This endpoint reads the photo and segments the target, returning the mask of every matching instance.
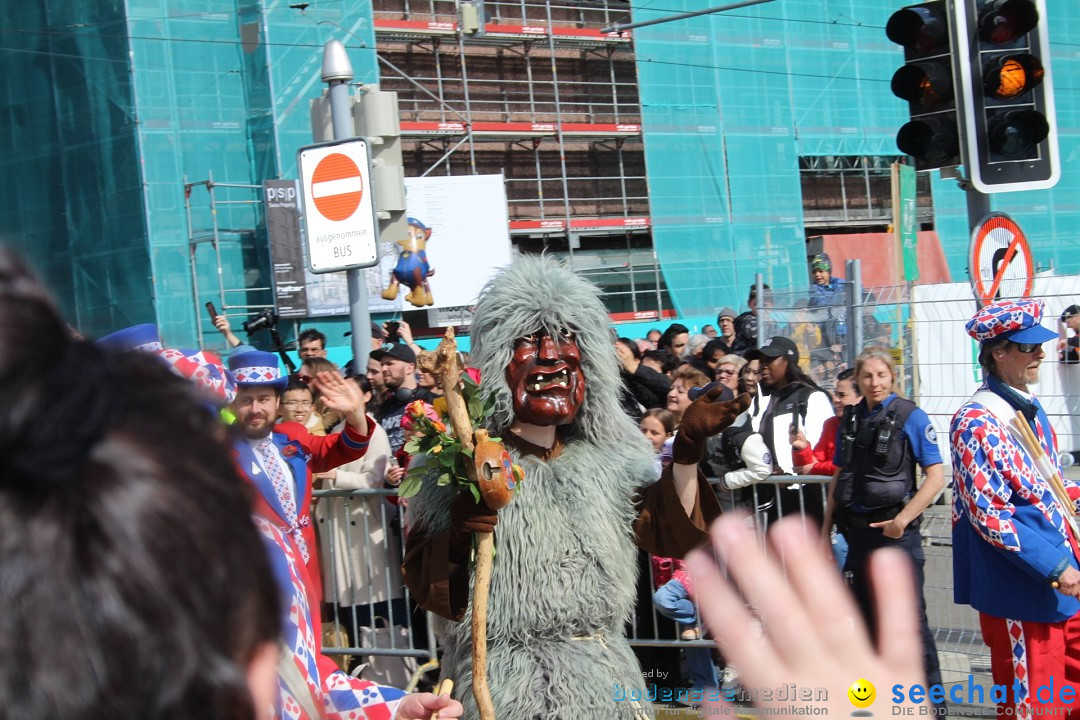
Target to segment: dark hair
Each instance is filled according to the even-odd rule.
[[[662,373],[667,374],[673,371],[680,364],[678,359],[668,352],[663,350],[648,350],[642,354],[642,360],[648,359],[660,364]]]
[[[755,300],[757,296],[757,288],[756,284],[750,286],[749,294],[748,298],[748,302],[751,302]],[[770,290],[770,286],[767,284],[763,284],[763,290],[766,291]]]
[[[49,297],[19,261],[0,247],[0,451],[6,463],[0,481],[0,627],[6,650],[0,654],[0,697],[4,715],[24,720],[109,718],[119,720],[201,718],[245,720],[256,716],[245,671],[261,644],[276,640],[280,629],[279,591],[263,541],[252,521],[248,487],[236,472],[221,426],[200,404],[195,386],[173,374],[161,360],[142,353],[114,354],[69,336]]]
[[[719,339],[712,339],[704,347],[702,353],[702,358],[708,360],[718,351],[725,355],[731,354],[731,348],[727,343]]]
[[[327,337],[321,332],[314,328],[308,328],[300,333],[297,340],[298,347],[305,342],[316,340],[321,343],[321,349],[326,349],[327,345],[326,346]]]
[[[354,381],[360,388],[363,393],[374,393],[370,382],[366,375],[352,375],[347,379]]]
[[[624,337],[619,337],[616,341],[629,349],[635,359],[640,360],[642,356],[636,342],[631,339]]]
[[[994,372],[996,366],[996,362],[993,357],[993,352],[997,349],[1005,346],[1009,341],[1004,338],[998,337],[981,343],[978,357],[978,361],[980,365],[988,375]]]
[[[861,390],[855,379],[855,367],[850,367],[841,371],[837,376],[836,380],[837,384],[842,381],[850,381],[854,389],[856,396],[861,396]]]
[[[679,323],[672,323],[662,334],[660,338],[657,342],[658,348],[666,348],[670,347],[673,340],[677,335],[689,333],[689,329],[685,326]]]
[[[290,376],[287,386],[285,388],[284,392],[300,390],[306,391],[313,395],[315,395],[307,383],[300,380],[298,376]]]

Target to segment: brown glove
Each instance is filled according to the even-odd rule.
[[[751,399],[749,394],[744,393],[734,400],[724,402],[720,399],[727,388],[722,386],[714,388],[691,403],[684,413],[675,438],[672,451],[673,462],[680,464],[697,465],[704,457],[706,438],[719,433],[731,425],[738,416],[749,407]]]
[[[468,547],[470,543],[472,533],[481,532],[493,532],[498,521],[497,513],[483,502],[477,503],[470,492],[466,490],[458,492],[451,505],[451,523],[450,530],[451,540],[458,545]]]

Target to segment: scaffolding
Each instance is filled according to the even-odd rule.
[[[204,308],[206,301],[214,302],[218,314],[230,319],[247,318],[265,308],[274,308],[272,287],[265,269],[269,264],[265,242],[256,242],[259,213],[262,205],[259,185],[216,182],[209,172],[206,180],[190,182],[184,176],[184,205],[187,224],[188,257],[192,281],[192,294],[195,311],[198,348],[221,347],[223,343],[212,342],[206,345],[204,333],[215,339],[219,336]],[[206,190],[206,206],[192,204],[192,196],[195,190]],[[244,287],[231,287],[225,278],[244,280]]]
[[[653,247],[633,46],[630,34],[602,33],[599,29],[626,18],[627,6],[604,2],[586,6],[562,2],[485,2],[479,15],[470,14],[471,3],[446,0],[378,0],[374,7],[374,26],[384,89],[398,92],[406,175],[502,173],[506,179],[511,238],[519,251],[563,254],[574,268],[589,276],[606,290],[609,311],[660,314],[671,306]]]

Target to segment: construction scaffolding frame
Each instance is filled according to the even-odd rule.
[[[605,2],[587,6],[561,1],[484,2],[477,16],[470,0],[377,0],[374,5],[374,26],[382,71],[381,88],[398,91],[406,175],[502,173],[506,179],[511,235],[519,251],[546,251],[565,256],[569,263],[605,288],[611,311],[664,311],[666,289],[652,245],[633,43],[630,33],[600,33],[604,26],[627,19],[627,8]]]
[[[241,271],[232,270],[227,276],[259,279],[259,273],[248,272],[252,263],[244,261],[244,244],[247,239],[253,247],[257,229],[257,219],[262,203],[259,185],[215,182],[211,171],[205,180],[190,182],[184,176],[184,204],[187,223],[188,257],[191,273],[198,346],[205,350],[204,324],[209,318],[203,307],[208,297],[212,298],[219,314],[229,318],[246,317],[265,308],[275,308],[272,298],[273,287],[256,283],[242,287],[226,287],[226,265],[241,263]],[[193,192],[200,188],[206,190],[208,216],[203,224],[197,224],[192,214],[199,211],[192,203]],[[216,291],[207,292],[201,287],[199,265],[211,267],[216,276]],[[214,255],[200,263],[199,248],[209,245]],[[251,220],[249,225],[235,226],[231,223],[235,215]],[[267,302],[251,302],[251,297],[266,293]],[[227,215],[227,222],[222,222],[222,214]],[[238,300],[233,300],[238,294],[243,296]],[[238,209],[239,213],[224,211]],[[218,347],[214,342],[209,347]]]

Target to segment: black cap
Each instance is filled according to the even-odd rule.
[[[1073,316],[1080,314],[1080,306],[1074,304],[1067,307],[1062,313],[1060,319],[1063,324],[1067,319]]]
[[[380,348],[372,351],[370,355],[371,358],[381,362],[384,358],[389,357],[409,363],[415,364],[417,359],[415,353],[407,344],[401,343],[387,343]]]
[[[761,347],[748,351],[745,356],[747,360],[764,357],[771,359],[783,356],[788,358],[793,362],[798,362],[799,356],[799,351],[795,343],[791,340],[785,337],[779,336],[773,336],[765,341]]]
[[[687,393],[690,400],[693,401],[702,395],[707,393],[716,387],[722,384],[718,381],[710,383],[703,387],[693,387]],[[726,402],[734,399],[734,394],[732,390],[726,386],[724,386],[717,400]]]

